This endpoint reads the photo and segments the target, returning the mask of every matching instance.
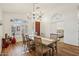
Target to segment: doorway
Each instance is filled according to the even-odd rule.
[[[35,25],[35,31],[36,35],[40,36],[40,22],[37,22],[36,20]]]
[[[11,26],[11,35],[15,34],[17,41],[17,42],[22,41],[22,33],[26,34],[27,32],[27,21],[22,19],[14,19],[14,20]]]

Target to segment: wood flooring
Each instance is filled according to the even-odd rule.
[[[7,48],[6,49],[2,49],[2,51],[1,55],[4,56],[34,56],[34,52],[35,53],[33,50],[30,54],[27,49],[28,49],[27,46],[22,44],[22,42],[19,43],[15,44],[16,45],[11,45]],[[59,42],[58,45],[58,54],[54,56],[79,56],[79,46],[75,46],[66,44],[61,42]]]

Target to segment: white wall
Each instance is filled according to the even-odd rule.
[[[10,35],[11,35],[11,25],[13,25],[13,23],[9,21],[14,18],[20,19],[27,20],[27,18],[26,14],[22,13],[10,13],[6,12],[6,14],[4,11],[3,16],[3,25],[4,29],[3,27],[4,33],[4,34],[7,33]],[[17,37],[17,41],[22,41],[22,37],[20,36],[21,37]]]
[[[78,24],[77,11],[78,13],[77,7],[71,6],[73,7],[69,8],[65,14],[65,19],[64,17],[65,20],[64,29],[65,27],[64,32],[64,42],[68,44],[75,45],[79,46],[78,45],[78,28],[77,24]]]
[[[60,21],[62,22],[58,22],[57,25],[57,29],[61,29],[64,30],[64,21]]]
[[[57,29],[61,29],[59,28],[64,29],[63,24],[64,26],[64,20],[61,16],[60,19],[55,19],[57,18],[52,16],[55,16],[53,15],[62,11],[57,11],[57,8],[55,11],[51,11],[53,10],[45,12],[45,14],[43,16],[41,20],[42,20],[41,23],[41,33],[43,33],[46,37],[50,37],[50,33],[57,33]],[[60,14],[61,14],[61,13],[60,12]]]
[[[0,52],[1,54],[2,44],[2,39],[1,41],[3,33],[3,28],[1,24],[0,26]],[[2,21],[2,12],[0,8],[0,24]]]

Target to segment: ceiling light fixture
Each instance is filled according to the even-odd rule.
[[[33,3],[33,19],[36,21],[41,21],[42,15],[42,13],[40,9],[40,5],[39,7],[37,3]]]

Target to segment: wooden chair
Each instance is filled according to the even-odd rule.
[[[23,45],[26,45],[26,41],[24,33],[22,33]]]
[[[2,46],[3,48],[7,48],[9,46],[9,42],[4,38],[2,38]]]
[[[41,39],[42,38],[36,38],[35,36],[34,40],[35,44],[35,51],[37,56],[42,56],[49,53],[50,52],[50,48],[46,46],[43,45]]]
[[[26,41],[30,40],[29,39],[29,35],[25,35]]]
[[[52,55],[54,55],[56,53],[57,56],[57,44],[58,38],[58,34],[50,34],[50,39],[53,39],[57,41],[49,46],[51,49],[52,47]]]
[[[26,38],[27,42],[26,41],[28,51],[30,52],[35,49],[34,46],[34,42],[30,40],[29,36],[27,34]]]
[[[44,33],[39,34],[43,37],[45,37]]]

